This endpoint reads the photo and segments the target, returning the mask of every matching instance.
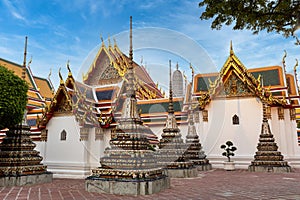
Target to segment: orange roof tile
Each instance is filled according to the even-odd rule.
[[[44,98],[53,98],[54,95],[52,86],[51,85],[47,79],[42,78],[34,76],[34,79],[37,85],[38,89],[38,90]]]

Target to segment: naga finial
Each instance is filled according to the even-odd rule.
[[[63,78],[61,74],[61,68],[59,68],[59,71],[60,83],[62,86],[64,83],[64,82]]]

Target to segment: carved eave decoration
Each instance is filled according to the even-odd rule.
[[[65,82],[65,86],[70,89],[74,89],[75,85],[75,80],[73,76],[69,66],[69,61],[67,65],[68,72],[68,76]]]
[[[84,92],[80,92],[80,91],[74,84],[74,93],[72,98],[73,102],[72,110],[76,120],[79,124],[80,126],[85,127],[98,127],[98,121],[97,112],[94,108],[95,102],[91,101],[88,101],[86,96],[87,88]]]
[[[281,99],[274,97],[270,91],[270,88],[263,88],[262,85],[260,76],[256,79],[246,68],[240,61],[234,53],[231,44],[230,51],[230,55],[225,63],[218,76],[214,82],[210,81],[209,90],[200,94],[199,100],[199,109],[204,110],[206,105],[213,99],[218,98],[243,97],[251,96],[260,98],[262,102],[266,103],[270,106],[285,106],[286,102],[285,98]]]
[[[37,124],[39,128],[45,128],[48,122],[52,117],[55,114],[62,114],[66,115],[72,114],[72,100],[70,95],[68,92],[64,82],[61,79],[60,85],[56,93],[51,102],[51,104],[44,109],[43,110],[42,117],[37,119]]]

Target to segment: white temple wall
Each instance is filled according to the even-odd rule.
[[[262,120],[262,105],[259,99],[252,97],[250,98],[238,98],[218,99],[212,100],[206,109],[208,110],[208,123],[202,133],[198,131],[198,134],[204,134],[200,137],[202,143],[203,149],[213,165],[213,167],[221,167],[221,165],[226,158],[221,155],[223,151],[220,146],[230,139],[237,148],[237,150],[233,158],[238,166],[246,168],[253,159],[255,154],[261,128]],[[235,114],[239,117],[239,124],[234,126],[232,118]],[[200,118],[201,122],[203,124],[202,118]]]
[[[45,144],[46,147],[45,150],[44,164],[48,166],[48,171],[54,172],[54,177],[60,177],[81,178],[86,177],[86,175],[90,174],[90,169],[88,161],[87,150],[89,147],[89,143],[85,141],[80,141],[80,127],[76,121],[74,116],[53,116],[47,125],[48,133],[48,138]],[[64,129],[66,133],[66,140],[61,140],[61,134]]]

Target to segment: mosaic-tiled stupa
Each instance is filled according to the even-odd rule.
[[[159,153],[158,157],[159,159],[159,163],[168,170],[168,175],[171,177],[184,178],[189,177],[193,177],[197,176],[197,170],[194,166],[193,163],[185,158],[184,154],[188,147],[188,145],[183,142],[182,136],[179,129],[174,112],[173,103],[172,85],[171,76],[171,60],[170,63],[170,77],[169,100],[168,113],[165,126],[163,130],[159,144]]]
[[[23,123],[15,126],[11,128],[7,132],[5,137],[0,145],[0,186],[18,186],[35,184],[39,183],[52,182],[52,174],[47,171],[47,167],[40,162],[44,159],[40,156],[38,151],[34,150],[36,146],[30,137],[31,132],[30,127],[26,122],[26,115],[25,113]]]
[[[194,122],[194,114],[192,98],[192,92],[191,90],[189,94],[188,111],[188,129],[186,137],[186,144],[188,145],[187,149],[184,154],[185,158],[193,162],[193,163],[197,168],[197,169],[201,171],[213,169],[209,161],[206,157],[205,153],[202,149],[202,146],[200,142],[199,136],[198,136]],[[191,87],[192,89],[193,83],[194,71],[192,67],[193,66],[190,66],[192,70],[192,78]]]
[[[92,192],[119,194],[144,195],[156,193],[170,187],[169,177],[167,177],[164,169],[158,166],[157,161],[151,148],[150,143],[147,137],[152,133],[148,127],[144,126],[138,113],[134,82],[133,65],[132,38],[132,18],[130,18],[130,50],[129,54],[130,62],[127,71],[126,78],[127,82],[126,89],[126,97],[124,102],[121,116],[116,127],[113,131],[113,136],[110,142],[110,148],[105,149],[105,156],[100,159],[101,167],[92,170],[92,175],[86,179],[86,190]]]
[[[30,127],[27,123],[27,112],[25,109],[23,118],[22,123],[18,124],[11,128],[6,132],[6,136],[0,145],[0,186],[20,186],[27,185],[50,182],[52,181],[52,173],[47,172],[47,167],[40,162],[44,159],[40,156],[38,151],[33,149],[37,146],[30,137],[31,132]],[[26,60],[27,42],[27,38],[26,36],[25,45],[24,60],[22,76],[23,80],[25,80]]]
[[[286,161],[283,160],[283,156],[279,150],[278,152],[278,147],[272,134],[269,126],[267,117],[266,112],[266,106],[264,101],[263,104],[263,119],[261,133],[259,137],[259,143],[258,143],[256,155],[254,157],[254,161],[252,161],[250,166],[248,168],[249,171],[256,171],[277,172],[291,172],[291,168]]]

